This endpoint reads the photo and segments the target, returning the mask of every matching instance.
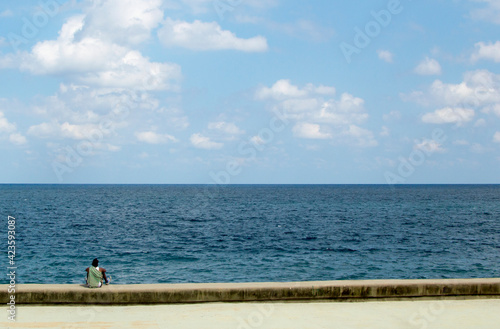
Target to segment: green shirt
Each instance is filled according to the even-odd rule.
[[[89,268],[87,283],[90,288],[98,288],[100,283],[102,282],[103,275],[96,267],[92,266]]]

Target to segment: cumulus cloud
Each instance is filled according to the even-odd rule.
[[[392,112],[383,115],[383,120],[386,121],[396,121],[401,119],[401,113],[398,111],[390,111]]]
[[[118,44],[110,42],[102,37],[98,32],[95,37],[87,32],[84,36],[80,34],[88,24],[84,15],[70,17],[62,27],[56,40],[48,40],[37,43],[29,53],[25,52],[15,55],[11,54],[3,57],[0,61],[3,66],[17,67],[21,70],[38,75],[61,75],[76,83],[99,87],[126,89],[155,90],[173,90],[177,88],[177,82],[181,77],[181,69],[177,64],[152,62],[139,52]]]
[[[180,47],[189,49],[202,51],[213,50],[237,50],[247,52],[262,52],[267,51],[268,47],[266,37],[258,36],[247,39],[239,38],[233,33],[227,30],[223,30],[217,22],[202,22],[196,19],[193,23],[167,18],[163,23],[162,27],[158,32],[158,36],[160,40],[165,46],[174,47]]]
[[[217,131],[225,134],[232,135],[239,135],[244,134],[244,131],[242,130],[233,123],[229,122],[221,121],[217,121],[219,122],[212,122],[208,124],[208,129]]]
[[[19,145],[23,145],[27,143],[27,141],[26,137],[19,133],[14,133],[10,135],[9,136],[9,141],[14,144]]]
[[[4,113],[0,111],[0,134],[7,134],[12,133],[16,131],[16,128],[15,124],[12,123],[7,120],[7,118],[5,118]]]
[[[266,143],[262,138],[263,137],[261,137],[257,135],[254,136],[250,138],[250,142],[251,142],[256,145],[262,145]]]
[[[333,95],[336,93],[336,89],[334,87],[326,86],[321,85],[316,87],[312,84],[305,85],[305,88],[301,89],[297,86],[291,84],[290,80],[284,79],[278,81],[270,87],[262,87],[257,90],[256,94],[256,98],[262,100],[271,98],[277,100],[282,100],[292,98],[298,98],[306,96],[311,94],[328,95]]]
[[[483,112],[488,114],[491,113],[492,113],[500,117],[500,103],[496,103],[498,104],[495,104],[488,106],[483,109]]]
[[[2,139],[6,138],[12,143],[16,145],[23,145],[27,143],[27,139],[22,134],[17,131],[17,126],[13,123],[9,122],[2,111],[0,111],[0,138]]]
[[[36,74],[44,74],[73,73],[77,81],[82,83],[107,87],[151,89],[167,89],[172,88],[168,80],[178,80],[181,75],[179,65],[173,64],[151,62],[138,52],[113,44],[106,43],[99,39],[89,37],[75,42],[74,38],[75,34],[83,25],[83,17],[78,17],[64,25],[60,35],[57,41],[46,41],[38,44],[34,47],[29,61],[23,63],[22,67]]]
[[[491,42],[487,44],[483,42],[476,43],[475,46],[475,50],[471,57],[471,59],[473,62],[477,61],[481,59],[491,60],[499,64],[500,60],[500,41],[495,42],[497,43],[491,43]]]
[[[481,8],[476,8],[471,11],[471,17],[478,20],[484,20],[489,21],[496,24],[500,24],[500,1],[496,0],[471,0],[475,2],[485,3],[485,6]]]
[[[332,137],[331,134],[327,133],[321,132],[321,128],[319,124],[314,124],[302,122],[302,123],[299,122],[294,126],[292,130],[295,135],[295,136],[308,139],[329,139]]]
[[[386,136],[390,136],[390,129],[388,127],[384,126],[382,126],[381,129],[380,135],[383,136],[388,137]]]
[[[212,141],[209,137],[204,136],[199,133],[195,133],[197,134],[193,134],[190,138],[191,143],[194,147],[207,150],[214,150],[219,149],[223,147],[223,144],[221,143],[216,142]]]
[[[360,147],[373,147],[378,145],[378,143],[374,137],[373,132],[355,125],[350,125],[347,130],[342,133],[342,135],[346,136],[355,143],[354,144]]]
[[[495,143],[500,143],[500,132],[496,132],[494,135],[493,140]]]
[[[255,8],[259,9],[263,9],[272,7],[276,6],[279,2],[279,0],[248,0],[242,1],[214,2],[214,0],[181,0],[181,2],[189,6],[194,13],[197,14],[205,13],[210,10],[214,10],[218,4],[221,8],[222,13],[226,11],[230,12],[239,6],[246,6]]]
[[[85,25],[80,33],[81,38],[98,36],[102,39],[120,44],[137,44],[147,40],[150,36],[152,30],[157,27],[163,19],[162,0],[108,0],[106,1],[94,1],[92,7],[86,12]]]
[[[471,109],[446,107],[446,108],[436,110],[435,112],[425,114],[422,118],[422,121],[426,123],[438,124],[453,123],[458,125],[462,125],[467,122],[471,121],[474,117],[475,111]]]
[[[56,121],[52,121],[30,126],[28,130],[28,135],[34,136],[38,138],[67,138],[76,140],[80,140],[89,139],[92,135],[93,132],[98,131],[102,132],[102,131],[97,124],[72,124],[68,122],[60,123]]]
[[[378,50],[377,52],[379,59],[380,59],[388,63],[392,63],[393,61],[393,55],[390,51],[384,50]]]
[[[479,106],[500,102],[500,75],[497,75],[486,70],[476,70],[478,71],[468,72],[465,74],[464,81],[458,84],[447,84],[438,80],[433,83],[431,87],[431,92],[433,97],[447,104],[453,105],[468,104]]]
[[[308,92],[304,90],[299,90],[298,87],[291,84],[290,80],[279,80],[270,88],[266,87],[262,87],[257,91],[256,96],[259,99],[264,99],[268,98],[281,99],[292,97],[292,98],[305,96]]]
[[[415,149],[418,149],[423,151],[427,153],[443,153],[446,151],[442,146],[441,144],[436,141],[432,139],[425,139],[421,141],[415,141]]]
[[[479,119],[475,122],[474,127],[481,127],[486,126],[486,120],[482,119]]]
[[[152,144],[165,144],[171,142],[177,142],[178,140],[174,137],[170,135],[166,134],[159,134],[153,131],[146,131],[142,132],[139,132],[135,133],[136,138],[140,141],[145,143]]]
[[[292,84],[289,80],[279,80],[270,87],[262,87],[257,89],[255,93],[256,99],[269,101],[275,110],[280,111],[282,119],[291,120],[294,125],[292,131],[296,137],[314,139],[329,139],[333,141],[349,143],[359,146],[373,146],[377,144],[371,132],[358,126],[369,118],[365,110],[363,100],[348,93],[343,93],[340,97],[335,98],[335,88],[327,86],[316,86],[312,84],[308,84],[302,88]]]
[[[487,70],[477,70],[475,71],[465,72],[463,81],[457,84],[449,83],[445,83],[438,79],[432,83],[427,91],[415,91],[408,95],[402,95],[403,100],[414,101],[425,106],[433,106],[445,108],[456,108],[477,109],[484,113],[497,113],[497,108],[500,112],[500,75],[491,72]]]
[[[441,67],[438,61],[437,60],[427,57],[421,62],[420,62],[414,70],[414,72],[420,75],[440,75],[441,73]]]

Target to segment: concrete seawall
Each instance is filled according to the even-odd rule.
[[[15,297],[16,305],[23,304],[106,304],[111,305],[156,304],[223,302],[297,301],[330,300],[334,301],[355,300],[390,300],[412,298],[431,298],[435,299],[450,298],[500,298],[500,278],[486,279],[414,280],[376,280],[342,281],[297,282],[283,283],[223,283],[201,284],[150,284],[128,285],[111,285],[96,289],[90,289],[81,285],[21,284],[16,286]],[[6,304],[9,300],[8,285],[1,285],[0,302]]]

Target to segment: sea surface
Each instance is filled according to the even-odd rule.
[[[7,271],[7,217],[15,217],[16,256],[16,283],[83,283],[87,267],[96,256],[118,284],[143,283],[227,282],[380,279],[461,278],[500,277],[500,185],[232,185],[228,186],[206,185],[0,185],[0,244],[4,250],[0,265]],[[6,276],[1,277],[0,283],[8,283]]]

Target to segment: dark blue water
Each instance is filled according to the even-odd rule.
[[[306,185],[222,186],[116,185],[0,185],[0,216],[5,219],[0,226],[0,234],[4,252],[0,265],[7,268],[7,215],[16,217],[16,262],[18,283],[82,283],[85,269],[96,256],[100,259],[100,264],[112,274],[115,283],[243,282],[250,281],[287,281],[347,279],[500,277],[500,186],[477,185],[414,186]],[[8,283],[3,276],[0,283]]]

